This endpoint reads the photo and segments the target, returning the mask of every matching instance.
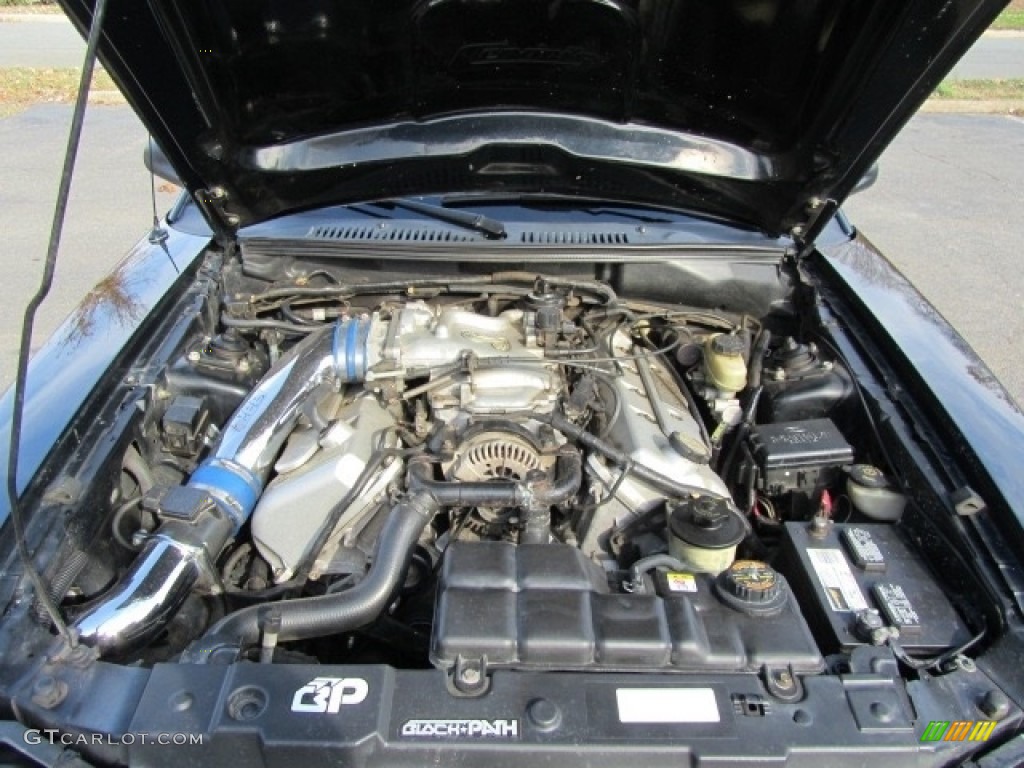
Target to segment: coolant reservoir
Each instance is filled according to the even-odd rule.
[[[871,465],[857,464],[849,468],[846,487],[847,493],[853,505],[857,511],[872,519],[887,522],[895,522],[899,520],[906,504],[906,497],[896,489],[890,479],[879,469]]]
[[[709,382],[722,393],[734,393],[742,391],[746,387],[747,369],[744,357],[746,346],[742,338],[736,335],[719,333],[711,336],[706,340],[704,353],[705,367]]]

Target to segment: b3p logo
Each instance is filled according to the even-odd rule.
[[[339,714],[341,706],[358,704],[365,700],[368,694],[368,684],[364,679],[355,678],[317,677],[296,691],[292,699],[291,712]]]

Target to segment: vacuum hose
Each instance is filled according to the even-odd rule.
[[[527,530],[532,541],[543,541],[550,527],[550,507],[564,501],[578,491],[582,480],[582,461],[579,452],[570,446],[563,446],[559,453],[553,478],[542,474],[516,482],[450,482],[433,480],[430,462],[416,458],[410,460],[407,477],[410,495],[391,509],[378,540],[377,550],[366,578],[349,590],[335,594],[289,600],[268,606],[251,606],[224,617],[185,653],[183,661],[208,662],[219,649],[235,650],[258,642],[266,618],[273,616],[277,641],[294,641],[345,633],[367,625],[383,613],[402,580],[418,540],[428,522],[440,508],[450,506],[518,506],[527,510]]]

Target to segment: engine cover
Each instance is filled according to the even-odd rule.
[[[574,547],[554,544],[516,546],[503,542],[455,542],[446,550],[434,623],[431,661],[447,670],[462,661],[479,661],[490,667],[525,669],[598,670],[758,671],[764,668],[790,667],[797,672],[820,672],[825,664],[784,579],[780,585],[788,598],[774,615],[753,615],[731,608],[717,597],[712,577],[697,575],[692,582],[695,590],[664,597],[653,594],[613,594],[604,571]]]
[[[278,475],[267,487],[254,511],[251,522],[253,540],[260,553],[271,566],[274,582],[288,581],[305,558],[321,555],[314,564],[314,574],[322,567],[322,553],[311,553],[308,549],[329,517],[332,509],[350,490],[372,456],[377,436],[394,427],[394,416],[373,399],[362,397],[345,406],[332,426],[322,436],[314,430],[294,432],[275,466]],[[337,532],[349,530],[376,508],[384,496],[388,484],[398,476],[403,466],[401,461],[394,461],[376,473],[362,492],[342,514],[336,525]],[[333,551],[340,543],[333,535],[328,547]]]
[[[607,438],[638,463],[652,468],[669,477],[720,496],[730,496],[728,488],[708,463],[711,452],[683,394],[663,363],[633,346],[628,340],[619,336],[616,351],[625,361],[619,365],[619,375],[608,381],[620,403]],[[587,458],[588,469],[596,482],[592,487],[603,497],[614,489],[614,495],[599,507],[587,530],[582,533],[580,547],[589,557],[608,551],[606,536],[613,527],[625,525],[634,517],[664,502],[664,494],[630,475],[620,479],[621,468],[610,465],[596,453]]]

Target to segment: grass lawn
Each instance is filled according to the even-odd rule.
[[[59,69],[3,68],[0,71],[0,116],[10,115],[33,104],[42,103],[70,103],[76,95],[80,76],[78,70],[71,68]],[[106,72],[99,71],[94,74],[92,86],[93,91],[112,91],[116,93],[116,88]],[[103,103],[102,93],[93,96],[92,103]],[[120,101],[119,97],[113,97],[112,101]]]
[[[989,80],[948,80],[939,85],[932,98],[956,100],[1024,100],[1024,79],[993,79]]]
[[[1013,0],[991,26],[992,29],[1003,30],[1024,30],[1024,0]]]
[[[992,25],[990,29],[1003,30],[1024,30],[1024,10],[1007,9],[1002,13]]]
[[[0,12],[4,11],[22,13],[62,13],[61,7],[54,2],[46,0],[0,0]]]

